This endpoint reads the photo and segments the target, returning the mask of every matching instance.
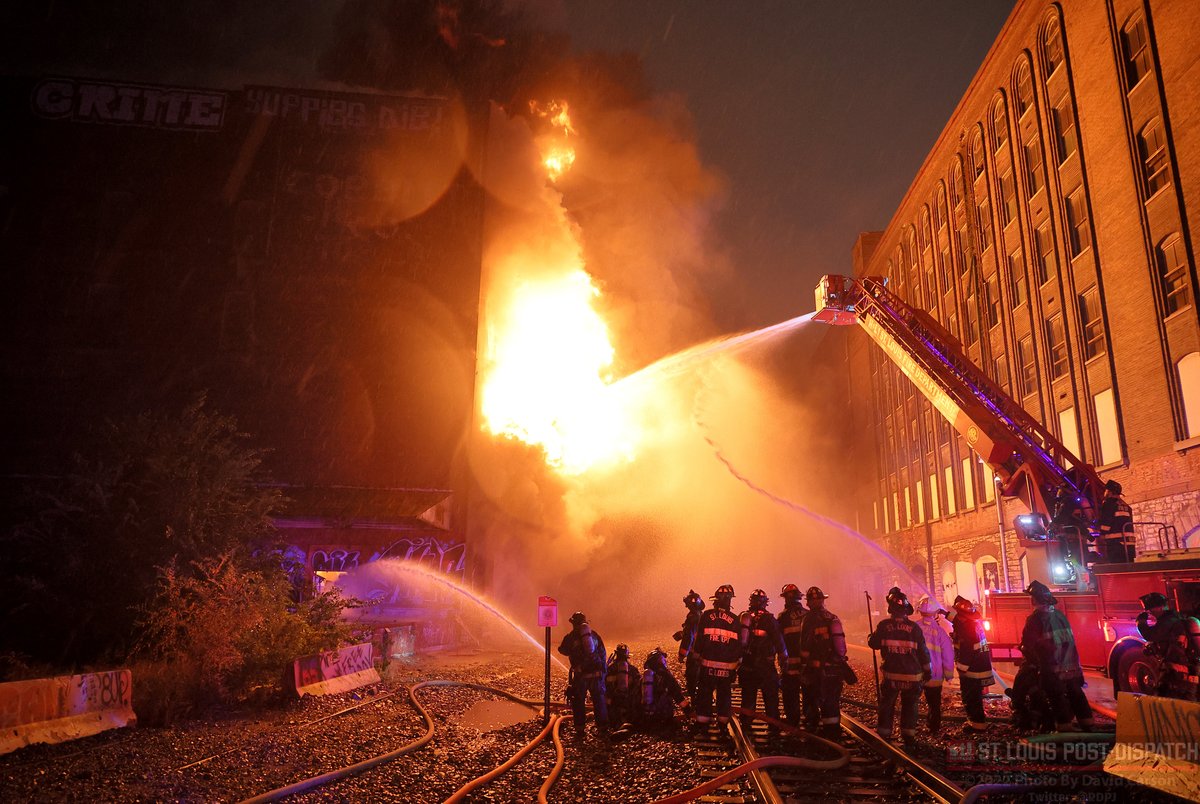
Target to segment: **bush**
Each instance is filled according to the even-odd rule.
[[[193,562],[192,572],[182,573],[172,564],[162,569],[155,597],[143,610],[142,636],[134,654],[142,675],[135,677],[135,691],[141,684],[145,691],[136,697],[139,717],[149,722],[166,723],[199,707],[278,698],[286,691],[292,662],[298,657],[338,647],[349,639],[351,629],[339,619],[343,608],[352,602],[329,594],[295,607],[287,574],[279,564],[245,567],[231,554]]]

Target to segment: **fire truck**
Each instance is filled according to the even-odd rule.
[[[830,325],[860,325],[996,475],[999,493],[1025,509],[1013,519],[1029,580],[1038,579],[1055,591],[1059,608],[1070,619],[1083,667],[1101,671],[1114,681],[1114,691],[1153,692],[1159,660],[1146,654],[1136,626],[1141,596],[1154,591],[1164,593],[1178,612],[1194,612],[1200,602],[1200,550],[1181,545],[1176,531],[1169,523],[1123,522],[1121,541],[1131,549],[1134,560],[1102,564],[1090,549],[1100,533],[1099,512],[1105,487],[1094,468],[1071,453],[1054,435],[967,357],[958,341],[926,311],[912,307],[887,288],[885,279],[826,275],[817,286],[814,319]],[[1025,593],[989,593],[984,601],[994,659],[1020,661],[1019,641],[1031,605]]]

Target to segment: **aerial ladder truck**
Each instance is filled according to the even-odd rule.
[[[830,325],[859,325],[930,401],[997,477],[999,494],[1020,500],[1027,509],[1012,522],[1025,555],[1027,576],[1057,588],[1072,587],[1078,591],[1057,591],[1061,607],[1072,623],[1083,665],[1104,671],[1118,689],[1147,692],[1154,688],[1156,665],[1144,656],[1134,617],[1141,611],[1139,596],[1155,590],[1166,594],[1176,610],[1188,611],[1200,604],[1200,551],[1180,548],[1172,527],[1161,525],[1159,551],[1140,555],[1131,563],[1095,565],[1093,589],[1074,582],[1086,569],[1088,542],[1098,533],[1098,516],[1104,485],[1093,467],[1073,454],[1044,426],[967,357],[958,341],[926,311],[913,307],[890,290],[882,278],[827,275],[817,284],[815,320]],[[1015,650],[1029,605],[1024,594],[991,593],[986,599],[994,658],[1020,657]]]

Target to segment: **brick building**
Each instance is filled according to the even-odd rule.
[[[1200,527],[1200,329],[1194,237],[1200,200],[1200,4],[1181,0],[1020,0],[919,171],[885,231],[863,234],[854,250],[854,274],[884,276],[905,301],[929,311],[961,342],[966,353],[1076,454],[1097,468],[1102,478],[1121,481],[1137,522],[1171,522],[1183,540]],[[992,475],[920,393],[867,338],[851,336],[853,398],[871,401],[853,410],[856,453],[864,467],[857,491],[861,523],[873,523],[875,536],[906,565],[951,599],[958,593],[977,599],[987,587],[1003,589],[1005,564],[1012,589],[1026,580],[1011,523],[1020,503],[1004,500],[998,510]],[[1139,527],[1139,538],[1156,545],[1157,528]],[[1007,554],[1001,553],[1001,522]]]
[[[450,515],[462,477],[463,447],[473,410],[484,191],[476,181],[486,107],[467,110],[455,99],[258,86],[233,89],[168,86],[90,77],[28,76],[0,80],[0,264],[4,264],[0,407],[7,433],[0,474],[9,485],[60,472],[82,437],[99,423],[148,410],[174,412],[203,391],[216,410],[233,416],[267,453],[267,469],[293,502],[279,525],[312,572],[344,570],[373,558],[398,555],[437,566],[462,579],[464,524]]]

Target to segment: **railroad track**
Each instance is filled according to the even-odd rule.
[[[712,802],[780,804],[791,801],[816,802],[876,801],[899,802],[958,802],[965,792],[947,779],[881,738],[854,717],[843,714],[840,733],[832,746],[800,735],[774,734],[769,723],[756,719],[746,728],[736,718],[727,726],[719,727],[714,723],[694,736],[700,773],[706,779],[715,779],[733,768],[765,756],[786,755],[819,761],[841,756],[838,747],[849,754],[847,762],[840,768],[771,767],[758,769],[727,783],[696,800]],[[735,708],[739,703],[739,694],[734,690]]]

